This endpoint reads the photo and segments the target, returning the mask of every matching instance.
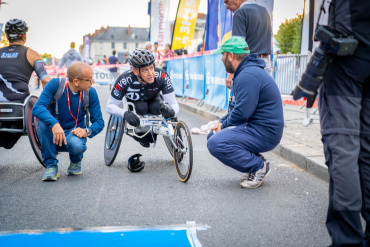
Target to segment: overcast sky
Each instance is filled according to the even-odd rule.
[[[40,53],[48,53],[60,58],[69,48],[70,42],[76,42],[76,47],[83,43],[83,35],[93,32],[103,26],[116,26],[149,27],[148,4],[149,0],[59,0],[3,0],[9,4],[3,5],[0,10],[0,23],[5,23],[10,19],[15,18],[19,18],[27,22],[29,28],[26,45]],[[273,31],[276,33],[281,22],[287,19],[294,18],[297,13],[303,13],[304,0],[274,0],[273,23]],[[178,0],[171,0],[171,19],[175,18]],[[201,0],[199,12],[206,12],[207,6],[207,0]]]

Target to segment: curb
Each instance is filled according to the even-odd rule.
[[[293,142],[285,141],[285,143],[280,143],[276,148],[271,151],[277,155],[282,157],[307,172],[329,183],[329,177],[328,170],[325,164],[325,159],[322,154],[320,154],[312,150],[311,155],[307,155],[307,149],[311,149],[303,145],[297,144]],[[216,113],[211,112],[204,107],[194,106],[191,104],[187,104],[178,100],[179,106],[183,109],[194,113],[207,119],[211,121],[218,120],[224,115],[222,112]]]

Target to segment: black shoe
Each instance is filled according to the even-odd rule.
[[[137,141],[144,147],[148,148],[150,147],[150,143],[148,139],[145,137],[141,138],[138,138],[134,136],[132,137]]]

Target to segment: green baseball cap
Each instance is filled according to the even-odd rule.
[[[247,42],[241,37],[235,36],[233,36],[225,41],[221,46],[221,47],[211,53],[213,54],[217,54],[225,52],[230,52],[236,54],[245,54],[245,53],[249,54],[250,52]]]

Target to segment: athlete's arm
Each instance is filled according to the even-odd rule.
[[[128,109],[128,106],[126,98],[124,96],[122,100],[118,100],[110,96],[107,103],[106,108],[107,113],[108,113],[117,117],[123,117],[125,113]],[[121,108],[121,103],[123,103],[123,108]]]
[[[34,69],[37,75],[40,79],[42,83],[43,89],[47,83],[51,78],[47,73],[44,68],[40,54],[30,48],[28,48],[27,53],[27,59],[28,61]],[[36,61],[41,61],[42,64],[39,64],[41,63]]]
[[[176,117],[179,111],[179,106],[174,92],[170,92],[172,93],[164,94],[163,95],[164,101],[170,105],[175,112],[175,115]]]

